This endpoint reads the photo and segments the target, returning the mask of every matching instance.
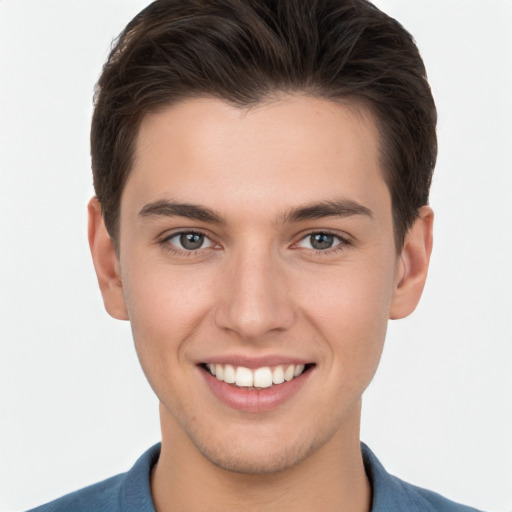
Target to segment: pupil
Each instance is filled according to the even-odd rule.
[[[188,250],[194,250],[200,248],[202,245],[204,240],[204,236],[200,234],[193,233],[180,234],[180,242],[183,247]]]
[[[311,244],[314,249],[321,250],[331,248],[333,244],[334,240],[334,236],[328,234],[318,233],[320,234],[315,234],[310,237]]]

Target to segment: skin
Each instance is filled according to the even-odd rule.
[[[161,404],[162,452],[152,476],[152,492],[157,510],[226,510],[227,506],[248,510],[304,510],[370,511],[371,491],[363,467],[359,444],[361,396],[376,371],[383,346],[388,318],[406,317],[417,306],[426,277],[432,243],[432,211],[425,205],[399,251],[394,245],[391,200],[379,162],[379,134],[371,115],[361,107],[302,96],[287,96],[244,110],[213,98],[189,99],[145,117],[137,139],[135,161],[122,195],[119,250],[117,255],[102,220],[100,205],[95,198],[89,203],[91,249],[107,312],[117,318],[130,320],[140,363]],[[266,412],[249,412],[229,407],[210,392],[199,363],[226,356],[298,358],[312,364],[302,388],[283,404]],[[215,215],[208,219],[192,218],[174,208],[154,208],[163,201],[198,206]],[[197,251],[187,251],[176,234],[188,232],[203,233],[205,242]],[[303,213],[313,204],[343,201],[346,210],[317,213],[316,219]],[[313,249],[311,234],[328,233],[332,248]]]

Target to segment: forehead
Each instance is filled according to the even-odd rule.
[[[207,205],[229,212],[246,210],[252,205],[258,212],[262,202],[281,208],[297,204],[345,197],[360,203],[371,202],[377,192],[385,199],[389,196],[380,167],[379,134],[372,116],[362,105],[337,103],[328,100],[302,96],[287,96],[278,100],[259,104],[249,108],[240,108],[217,99],[199,98],[186,100],[145,116],[136,141],[134,164],[121,202],[141,207],[147,202],[168,198]]]

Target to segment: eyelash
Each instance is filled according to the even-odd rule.
[[[346,238],[337,233],[327,230],[318,230],[309,232],[302,236],[294,245],[306,240],[311,237],[315,235],[325,235],[330,236],[337,239],[338,243],[333,247],[322,250],[311,248],[310,250],[314,251],[313,254],[320,257],[324,256],[328,256],[345,250],[353,244]]]
[[[217,245],[207,234],[199,230],[184,230],[170,234],[159,241],[159,244],[164,247],[167,251],[183,257],[193,257],[198,255],[202,250],[213,247]],[[343,251],[352,245],[350,241],[336,233],[326,230],[322,230],[318,231],[312,231],[302,235],[298,241],[293,243],[293,246],[297,246],[298,244],[315,235],[325,235],[334,237],[338,242],[335,246],[322,250],[312,248],[307,250],[311,250],[315,256],[326,256]],[[203,247],[193,250],[182,249],[174,247],[169,241],[183,235],[198,235],[203,237],[210,242],[211,246],[207,247]]]
[[[176,247],[169,241],[183,235],[196,235],[204,237],[204,239],[210,241],[212,248],[216,245],[214,241],[205,233],[199,230],[183,230],[170,234],[159,241],[159,244],[164,247],[167,251],[178,255],[182,257],[193,257],[198,255],[205,247],[201,247],[197,249],[193,250],[181,249]]]

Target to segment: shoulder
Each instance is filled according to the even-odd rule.
[[[30,512],[155,512],[150,489],[151,470],[158,459],[160,452],[160,444],[157,444],[143,454],[129,471],[71,493],[51,502],[33,509]]]
[[[366,471],[371,484],[373,493],[372,512],[480,512],[475,509],[452,501],[434,492],[410,484],[388,473],[368,447],[362,443],[361,448]]]
[[[94,510],[98,512],[112,512],[120,510],[120,490],[126,474],[121,474],[98,483],[84,488],[66,495],[56,500],[31,510],[30,512],[58,512],[71,511],[82,512]]]
[[[395,477],[392,477],[401,485],[408,497],[417,504],[418,510],[422,510],[436,512],[481,512],[474,508],[454,502],[432,491],[409,484]]]

